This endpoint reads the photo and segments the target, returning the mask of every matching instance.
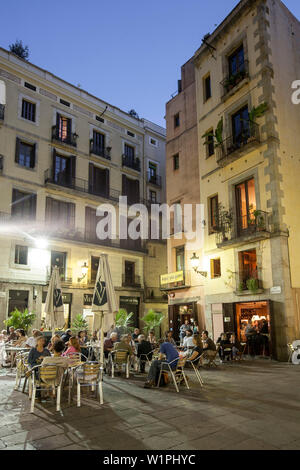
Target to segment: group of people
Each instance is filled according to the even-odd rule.
[[[254,321],[248,320],[241,332],[241,336],[245,338],[248,346],[248,353],[252,356],[260,355],[262,351],[265,353],[269,353],[269,327],[268,322],[265,318],[260,321]]]

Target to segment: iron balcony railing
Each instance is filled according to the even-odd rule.
[[[259,125],[253,122],[249,122],[248,127],[243,130],[240,134],[234,134],[223,140],[222,144],[216,146],[216,154],[217,162],[220,163],[225,159],[235,152],[244,152],[253,145],[257,145],[260,141],[260,134]]]
[[[93,139],[91,139],[90,142],[90,153],[100,156],[108,160],[111,160],[110,150],[107,150],[110,148],[105,148],[98,146],[94,143]]]
[[[48,169],[45,171],[44,178],[45,184],[49,184],[49,183],[60,186],[101,197],[112,200],[118,201],[121,193],[117,190],[110,188],[100,187],[91,183],[87,180],[81,179],[82,178],[73,177],[69,174],[60,174],[55,176],[52,169]]]
[[[73,280],[72,270],[73,269],[60,266],[59,267],[59,273],[60,281],[64,284],[72,284]],[[51,266],[51,268],[47,267],[46,281],[49,282],[51,277],[54,266]]]
[[[218,226],[213,228],[216,233],[216,239],[217,245],[221,245],[230,241],[238,240],[240,237],[263,234],[270,232],[269,213],[261,210],[255,210],[244,216],[233,215],[230,221],[227,215],[225,221],[220,213],[217,218],[218,222]]]
[[[77,145],[77,141],[78,135],[75,133],[68,133],[64,136],[58,126],[54,125],[53,127],[52,125],[52,140],[58,141],[71,146],[76,147]]]
[[[244,63],[240,65],[239,71],[237,73],[230,75],[228,74],[221,82],[221,84],[223,88],[223,96],[225,96],[232,90],[243,80],[247,77],[249,77],[249,61],[244,59]]]
[[[147,181],[152,184],[160,187],[161,185],[161,180],[162,182],[161,176],[160,176],[156,174],[151,173],[153,172],[148,171],[147,174]]]
[[[122,165],[140,172],[141,171],[140,160],[139,158],[135,158],[124,154],[122,156]]]
[[[124,274],[122,276],[122,286],[124,287],[128,287],[141,288],[141,280],[140,276],[136,275],[131,276]]]
[[[2,121],[4,120],[5,110],[5,105],[1,104],[0,104],[0,122],[2,119]]]
[[[165,293],[161,292],[160,288],[158,287],[145,287],[144,296],[145,300],[149,302],[167,302],[168,300],[168,295]]]

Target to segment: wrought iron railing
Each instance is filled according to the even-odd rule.
[[[147,175],[147,179],[149,183],[150,183],[157,186],[161,186],[161,180],[162,182],[161,176],[160,176],[156,174],[151,173],[153,172],[148,171]]]
[[[141,288],[141,280],[140,276],[136,275],[131,276],[124,274],[122,276],[122,286],[125,287],[130,287]]]
[[[218,164],[235,152],[242,151],[246,151],[248,146],[250,147],[250,144],[256,143],[260,143],[260,134],[259,125],[253,122],[249,122],[248,127],[243,130],[240,134],[234,134],[223,140],[222,144],[216,146],[216,155]]]
[[[63,135],[63,134],[58,126],[54,125],[53,127],[52,125],[52,140],[55,140],[71,146],[76,147],[77,145],[77,139],[78,135],[75,133],[68,133],[65,135]]]
[[[231,220],[223,220],[221,215],[218,216],[219,223],[217,227],[215,227],[216,235],[216,243],[220,245],[229,241],[235,240],[241,237],[246,236],[257,235],[261,232],[262,233],[270,233],[269,213],[261,210],[254,210],[248,213],[250,214],[243,216],[239,216],[233,215]]]
[[[144,297],[146,301],[157,302],[164,302],[168,301],[168,295],[165,293],[161,292],[160,288],[158,287],[147,287],[149,286],[145,287],[144,296]]]
[[[122,157],[122,165],[140,172],[141,168],[140,163],[140,159],[129,156],[125,154],[123,154]]]
[[[0,105],[0,120],[4,120],[5,110],[5,105],[1,104]]]
[[[106,148],[98,146],[94,143],[93,139],[91,139],[90,142],[90,153],[100,156],[108,160],[112,160],[111,159],[110,151]]]
[[[223,88],[223,96],[225,96],[232,90],[243,80],[247,77],[249,76],[249,64],[248,60],[244,60],[244,62],[240,67],[239,71],[236,73],[232,75],[227,75],[221,82],[221,84]]]

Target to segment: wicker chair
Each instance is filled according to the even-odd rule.
[[[31,368],[31,381],[30,388],[31,408],[30,412],[33,413],[34,409],[36,393],[37,390],[43,391],[44,390],[48,391],[51,390],[55,393],[57,398],[56,403],[56,411],[60,411],[60,403],[62,382],[64,374],[64,371],[62,367],[54,365],[39,365]]]
[[[190,364],[191,364],[193,370],[194,370],[196,377],[199,382],[201,386],[201,388],[204,384],[204,383],[199,370],[200,360],[200,358],[198,357],[192,361],[188,359],[187,358],[187,363]]]
[[[100,404],[103,404],[103,393],[102,386],[103,370],[99,362],[88,361],[78,366],[75,371],[75,375],[77,384],[77,406],[80,407],[81,405],[81,387],[91,387],[93,392],[94,390],[97,399],[97,391],[99,391],[99,398]]]
[[[170,373],[173,382],[177,392],[179,393],[179,390],[178,385],[180,385],[183,380],[188,390],[190,388],[185,374],[184,369],[186,362],[187,358],[181,358],[179,357],[170,362],[162,362],[161,365],[160,372],[157,385],[157,389],[160,385],[160,383],[161,377],[163,372],[167,372]],[[175,362],[175,361],[179,361],[177,363],[176,370],[173,369],[172,366]]]
[[[110,353],[110,357],[111,377],[114,378],[115,367],[116,368],[122,370],[122,366],[125,365],[126,374],[126,378],[129,378],[129,371],[130,359],[129,354],[127,350],[123,350],[119,350],[111,351]]]

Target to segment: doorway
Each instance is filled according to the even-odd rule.
[[[12,312],[16,309],[20,311],[24,311],[28,306],[29,291],[23,290],[9,290],[9,297],[8,312],[8,316],[10,316]]]

